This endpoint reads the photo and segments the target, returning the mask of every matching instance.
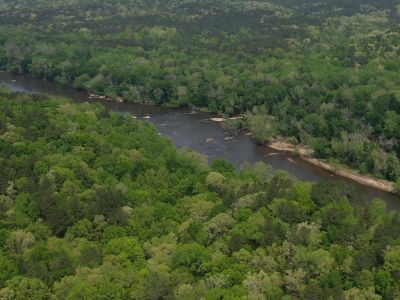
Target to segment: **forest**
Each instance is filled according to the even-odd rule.
[[[298,181],[281,171],[275,171],[263,163],[244,165],[238,173],[230,162],[217,159],[209,165],[206,157],[184,148],[178,149],[168,140],[160,136],[152,124],[109,112],[100,104],[74,104],[67,100],[48,96],[17,93],[1,88],[0,95],[0,300],[51,299],[119,300],[124,299],[186,299],[228,300],[243,299],[400,299],[400,212],[386,212],[385,203],[379,199],[369,202],[353,191],[351,187],[329,182],[313,183]]]
[[[311,149],[317,158],[343,165],[378,178],[400,183],[400,6],[397,0],[323,0],[290,0],[250,1],[228,0],[209,1],[199,0],[109,0],[53,0],[0,0],[0,69],[56,82],[65,87],[72,87],[127,101],[160,105],[201,107],[226,116],[246,115],[245,121],[226,125],[232,133],[242,130],[250,131],[261,144],[282,138]]]

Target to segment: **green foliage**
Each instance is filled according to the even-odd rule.
[[[12,278],[17,275],[18,275],[19,272],[18,267],[15,262],[11,259],[5,256],[3,255],[5,254],[0,254],[0,286],[4,288],[6,281]]]
[[[331,150],[329,141],[325,138],[317,138],[314,142],[313,147],[315,156],[318,158],[323,159],[329,158],[331,155]]]
[[[244,128],[245,126],[245,122],[241,119],[226,119],[222,124],[222,126],[224,130],[227,134],[232,136],[237,134],[241,132]]]
[[[249,125],[249,129],[256,141],[262,144],[268,142],[272,141],[277,131],[276,127],[276,123],[274,119],[270,116],[259,114],[254,115],[250,115],[246,118]]]
[[[235,166],[231,163],[225,160],[220,159],[216,159],[212,162],[211,167],[211,168],[213,171],[228,175],[231,174],[233,174],[235,170]]]
[[[126,258],[133,262],[140,261],[144,258],[143,252],[137,239],[132,237],[122,237],[120,238],[113,238],[103,247],[103,251],[104,255],[118,255]]]
[[[43,300],[48,299],[49,294],[49,290],[47,286],[40,280],[35,278],[28,278],[20,276],[17,276],[10,280],[6,282],[6,287],[0,290],[0,299],[10,300],[13,299],[17,300],[34,299]]]
[[[42,96],[13,95],[6,91],[0,91],[0,299],[396,299],[400,298],[400,218],[398,213],[385,214],[384,202],[375,201],[370,205],[356,206],[363,201],[347,187],[331,183],[299,183],[283,172],[275,172],[263,164],[248,166],[239,174],[229,162],[215,160],[210,167],[197,159],[195,154],[176,149],[167,141],[159,137],[153,127],[125,118],[111,115],[100,106],[76,105]],[[130,1],[75,0],[23,1],[0,1],[0,68],[19,74],[26,74],[127,101],[178,106],[201,106],[225,115],[245,114],[245,120],[229,120],[222,125],[230,135],[247,128],[261,144],[281,135],[312,147],[318,158],[332,158],[367,173],[396,182],[400,190],[399,19],[398,1],[357,0],[349,1],[326,0],[321,3],[308,0],[262,1]]]
[[[317,157],[323,159],[332,158],[364,173],[396,182],[400,176],[400,107],[398,45],[400,41],[398,0],[324,0],[322,4],[314,0],[254,1],[222,0],[218,1],[188,1],[168,0],[162,1],[134,0],[104,1],[99,0],[35,1],[21,0],[17,2],[2,0],[0,4],[0,69],[54,81],[63,86],[83,89],[112,98],[120,98],[128,102],[158,104],[180,107],[192,106],[203,107],[226,116],[245,115],[246,119],[228,120],[222,125],[231,136],[246,128],[259,143],[269,142],[277,136],[282,136],[312,147]],[[29,216],[37,212],[33,206],[27,216],[16,212],[20,222],[29,222]],[[2,139],[19,140],[18,132],[10,130]],[[65,135],[65,139],[71,140],[87,139],[81,135]]]

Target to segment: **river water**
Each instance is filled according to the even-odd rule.
[[[355,188],[359,194],[372,199],[378,197],[386,201],[388,210],[395,209],[400,211],[400,197],[366,186],[362,185],[319,168],[289,153],[274,150],[258,145],[249,137],[245,135],[240,135],[233,138],[226,136],[220,124],[210,120],[214,115],[202,112],[195,112],[189,109],[175,109],[159,106],[123,103],[90,99],[88,93],[70,89],[64,89],[54,83],[36,79],[30,77],[14,75],[0,71],[0,83],[9,87],[13,90],[30,93],[44,93],[71,99],[77,102],[101,102],[109,109],[118,113],[129,114],[154,124],[162,135],[171,139],[177,147],[188,147],[200,153],[207,155],[211,161],[216,158],[223,158],[230,161],[239,167],[245,162],[252,163],[262,161],[270,165],[275,169],[280,169],[286,171],[300,180],[315,181],[331,180],[344,182]]]

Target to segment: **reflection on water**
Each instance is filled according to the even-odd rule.
[[[188,147],[208,156],[210,160],[217,158],[223,158],[233,162],[238,168],[245,162],[254,163],[258,161],[263,161],[269,164],[275,169],[284,170],[301,180],[317,181],[326,180],[342,181],[357,189],[358,193],[366,195],[370,199],[377,197],[384,199],[387,203],[389,209],[395,209],[400,210],[400,197],[395,196],[373,188],[367,187],[328,172],[302,160],[295,156],[290,154],[273,150],[257,145],[248,136],[242,135],[232,138],[226,136],[219,123],[211,121],[212,115],[204,112],[195,112],[189,109],[174,109],[166,107],[104,101],[97,101],[89,98],[87,93],[71,89],[64,89],[53,83],[22,76],[17,76],[6,73],[0,73],[0,82],[7,85],[16,91],[21,91],[29,93],[43,93],[72,99],[77,102],[101,102],[110,110],[124,114],[130,114],[139,119],[153,123],[158,129],[162,136],[168,137],[179,147]]]

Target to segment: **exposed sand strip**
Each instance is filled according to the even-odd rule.
[[[313,157],[312,151],[303,147],[299,146],[283,141],[275,141],[267,145],[269,148],[280,151],[284,151],[296,154],[302,159],[312,164],[335,174],[352,180],[364,185],[368,186],[385,191],[390,193],[397,194],[398,192],[393,183],[389,181],[378,179],[373,178],[369,176],[360,174],[355,171],[347,169],[343,167],[335,166],[320,160]]]

